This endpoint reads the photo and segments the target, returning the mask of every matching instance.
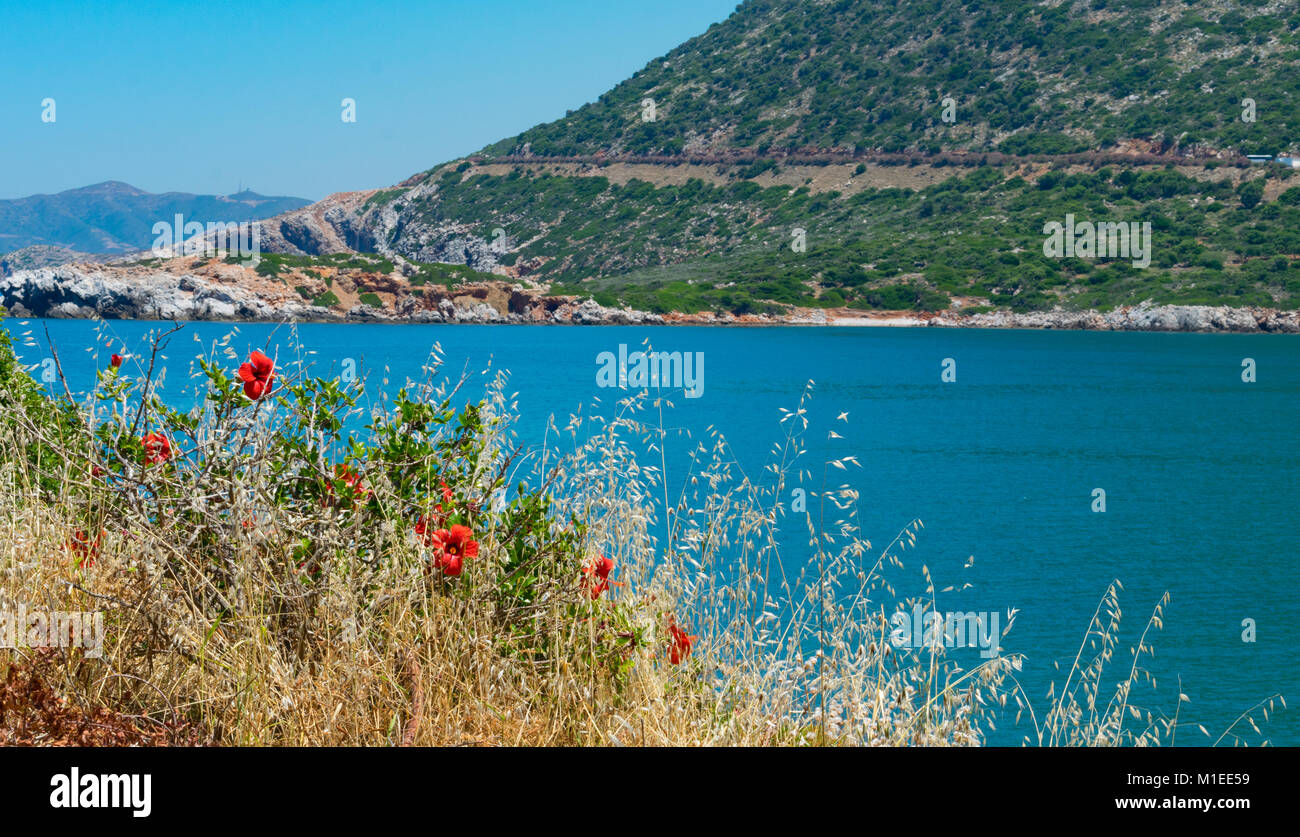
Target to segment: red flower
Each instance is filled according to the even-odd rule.
[[[115,353],[111,355],[110,361],[110,365],[115,368],[120,367],[123,359],[121,355]]]
[[[620,586],[622,582],[610,581],[608,577],[614,568],[615,562],[602,554],[598,554],[583,567],[583,572],[586,577],[581,581],[584,587],[590,586],[590,595],[593,600],[598,599],[600,595],[608,590],[611,585]]]
[[[424,516],[420,516],[417,520],[414,529],[421,542],[427,546],[432,545],[435,535],[437,532],[436,523],[428,517]]]
[[[147,464],[160,464],[170,460],[172,453],[171,446],[167,437],[160,433],[152,432],[142,437],[141,442],[144,448]]]
[[[354,499],[353,508],[357,501],[365,502],[370,497],[370,491],[364,486],[361,474],[347,465],[340,463],[335,466],[335,474],[334,479],[326,484],[326,497],[323,501],[323,505],[330,506],[334,503],[334,480],[343,482],[351,491]]]
[[[693,644],[699,637],[688,634],[673,621],[670,621],[668,628],[670,636],[670,642],[668,654],[670,662],[675,665],[679,663],[689,655]]]
[[[429,516],[421,516],[417,521],[415,528],[417,534],[421,536],[426,545],[431,545],[435,529],[439,529],[445,521],[454,499],[454,494],[445,481],[440,481],[440,490],[443,501],[434,505],[432,512]]]
[[[436,551],[431,561],[446,575],[457,576],[461,573],[464,559],[476,557],[479,550],[479,543],[471,538],[472,533],[469,527],[457,524],[452,526],[450,530],[440,529],[433,532],[426,540]],[[416,527],[417,533],[424,535],[424,521],[422,517]]]
[[[240,379],[244,381],[244,392],[247,397],[255,401],[270,393],[274,386],[274,362],[267,356],[260,351],[254,350],[249,357],[249,361],[240,365],[238,372]]]
[[[97,557],[99,552],[101,539],[105,533],[101,531],[92,541],[87,530],[78,530],[69,540],[66,545],[68,550],[77,556],[77,568],[80,569],[94,566]]]

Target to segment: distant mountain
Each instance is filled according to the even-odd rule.
[[[265,196],[247,190],[227,196],[201,195],[176,192],[153,194],[116,180],[102,183],[49,195],[40,195],[0,201],[0,254],[37,245],[60,247],[91,254],[114,254],[132,252],[149,248],[156,237],[152,232],[153,224],[162,221],[171,223],[178,213],[187,221],[237,222],[263,219],[310,204],[303,198]]]

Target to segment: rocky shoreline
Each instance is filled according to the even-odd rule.
[[[349,322],[531,324],[662,324],[666,318],[645,312],[604,307],[587,298],[553,297],[503,281],[467,284],[451,288],[440,286],[384,289],[381,307],[359,302],[342,307],[313,305],[279,283],[261,279],[245,268],[215,263],[196,271],[180,271],[129,265],[65,265],[16,271],[0,278],[0,303],[11,316],[29,317],[258,322]]]
[[[1225,306],[1160,306],[1145,304],[1137,306],[1120,308],[1110,312],[1082,311],[1077,312],[1063,311],[1020,313],[990,312],[954,318],[937,317],[930,320],[928,325],[976,328],[1053,329],[1116,331],[1265,333],[1300,333],[1300,311],[1250,307],[1236,308]]]
[[[1266,333],[1300,333],[1300,311],[1220,306],[1159,306],[1147,304],[1110,311],[990,312],[963,315],[959,312],[872,312],[849,309],[796,309],[784,315],[735,315],[727,313],[661,314],[603,306],[590,299],[546,295],[543,290],[506,282],[481,282],[453,287],[390,288],[381,307],[359,303],[340,308],[311,305],[281,282],[265,280],[245,268],[215,262],[180,271],[174,266],[75,264],[25,269],[0,277],[0,303],[11,316],[26,317],[225,321],[618,325],[776,325],[1046,329],[1122,331]]]

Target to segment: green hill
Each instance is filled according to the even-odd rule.
[[[350,218],[348,233],[378,250],[422,262],[462,261],[479,270],[505,267],[560,292],[657,311],[713,309],[747,312],[802,306],[936,309],[952,303],[1015,309],[1098,308],[1152,301],[1300,307],[1300,190],[1289,166],[1247,164],[1242,153],[1287,151],[1300,135],[1300,4],[1132,0],[1067,3],[827,0],[750,0],[729,17],[575,112],[375,194]],[[1056,258],[1044,253],[1045,226],[1065,219],[1150,225],[1149,264],[1130,258]]]
[[[1085,0],[1081,2],[1022,2],[815,0],[750,0],[725,21],[653,62],[594,102],[561,119],[493,145],[488,153],[593,154],[602,151],[644,154],[727,149],[818,148],[895,151],[957,149],[1055,153],[1112,147],[1119,140],[1139,138],[1167,146],[1278,152],[1300,141],[1300,9],[1295,2],[1174,0]],[[1256,122],[1244,122],[1242,100],[1255,100]],[[943,99],[953,99],[952,121],[944,122]],[[642,118],[646,100],[654,101],[654,122]]]

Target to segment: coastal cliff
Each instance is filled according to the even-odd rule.
[[[1300,333],[1300,311],[1254,307],[1141,305],[1105,311],[987,312],[964,315],[957,310],[931,312],[793,308],[782,314],[739,315],[723,312],[676,313],[664,314],[604,306],[588,298],[548,295],[544,288],[528,286],[515,281],[485,279],[457,285],[423,284],[395,269],[391,273],[347,267],[287,268],[281,275],[215,260],[185,259],[112,264],[81,263],[19,270],[0,278],[0,303],[11,315],[25,317],[241,321],[624,325],[784,325],[937,327],[1265,333]]]
[[[303,278],[294,273],[285,278],[262,276],[246,267],[215,261],[178,259],[169,264],[75,264],[20,270],[0,278],[0,303],[11,315],[26,317],[244,321],[398,322],[413,323],[654,324],[665,322],[661,315],[602,306],[589,299],[551,296],[505,282],[483,281],[449,287],[442,285],[419,286],[402,279],[371,272],[338,270],[321,278]]]

